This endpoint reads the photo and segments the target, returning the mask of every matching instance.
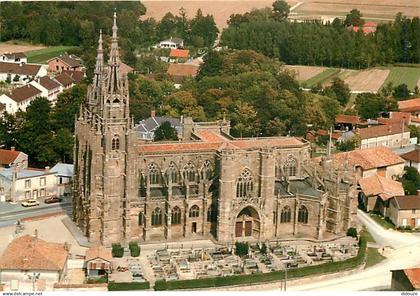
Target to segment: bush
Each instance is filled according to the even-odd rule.
[[[242,257],[248,255],[249,250],[249,246],[248,243],[238,242],[236,242],[235,245],[235,254],[238,256]]]
[[[130,242],[129,245],[130,253],[132,257],[138,257],[140,254],[140,247],[139,247],[137,242]]]
[[[124,250],[120,244],[118,243],[114,243],[116,244],[112,244],[112,255],[113,257],[117,257],[119,258],[123,257],[124,251]]]
[[[348,229],[346,235],[351,237],[355,237],[356,238],[357,236],[357,232],[356,228],[352,227]]]
[[[88,284],[105,283],[109,282],[108,281],[108,276],[106,275],[101,277],[95,278],[89,278],[87,281]]]
[[[141,290],[150,289],[150,283],[148,282],[134,282],[120,283],[110,282],[108,285],[108,291],[122,291],[137,290]]]
[[[406,225],[405,228],[405,230],[411,231],[412,229],[410,225]]]
[[[284,279],[284,271],[274,271],[274,272],[222,277],[207,278],[191,280],[165,281],[156,281],[154,288],[156,291],[186,289],[192,289],[227,286],[238,285],[247,285],[255,283],[260,283],[278,281]],[[333,273],[356,268],[365,262],[367,247],[367,240],[365,232],[363,231],[360,236],[359,243],[359,249],[358,253],[355,257],[342,261],[325,263],[320,265],[314,265],[288,270],[288,278],[296,278],[318,274]]]

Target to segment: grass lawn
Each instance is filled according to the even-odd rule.
[[[321,73],[309,79],[304,82],[305,86],[310,88],[317,85],[319,83],[321,83],[330,78],[334,76],[339,73],[340,70],[336,68],[329,68],[327,69]]]
[[[379,263],[387,257],[382,256],[378,251],[378,249],[374,248],[368,248],[367,253],[366,263],[365,268],[375,265]]]
[[[405,83],[411,91],[414,91],[414,89],[417,84],[420,77],[420,68],[412,67],[403,67],[397,66],[399,67],[389,67],[390,73],[385,81],[383,85],[384,87],[387,83],[392,82],[394,86],[394,87],[401,84]]]
[[[367,230],[365,233],[365,235],[366,241],[369,242],[375,243],[376,242],[374,238],[372,236]]]
[[[381,216],[373,213],[369,213],[369,216],[377,223],[381,226],[386,229],[395,228],[395,225],[392,223],[386,220]]]
[[[28,62],[31,63],[45,63],[50,59],[54,57],[64,53],[72,49],[73,49],[77,48],[73,46],[52,46],[54,47],[50,47],[38,50],[27,52],[26,54],[28,58]]]

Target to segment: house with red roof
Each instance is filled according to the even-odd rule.
[[[382,125],[378,125],[360,129],[357,132],[360,138],[360,148],[363,149],[383,146],[391,148],[401,148],[406,146],[410,144],[410,132],[408,128],[404,123],[404,121],[400,121],[402,122],[397,123]]]
[[[408,226],[412,229],[416,228],[420,228],[420,195],[402,195],[393,197],[389,201],[389,208],[386,214],[395,225],[399,227],[406,227]]]
[[[60,72],[64,70],[67,70],[78,71],[82,70],[82,66],[81,59],[78,57],[74,55],[64,54],[61,55],[53,58],[49,60],[48,61],[48,70],[51,72]]]
[[[360,29],[365,35],[369,34],[372,34],[376,32],[377,28],[377,23],[371,21],[369,22],[365,22],[361,27],[357,26],[352,26],[350,27],[353,32],[358,32]]]
[[[169,55],[169,61],[173,63],[176,62],[185,62],[189,57],[189,50],[181,49],[171,49]]]
[[[400,155],[405,161],[405,165],[408,167],[412,167],[416,168],[419,172],[420,174],[420,146],[418,145],[416,145],[414,150],[408,152],[401,155]]]
[[[420,268],[412,268],[408,269],[392,270],[391,290],[394,291],[420,291]]]
[[[28,155],[20,151],[15,150],[13,146],[10,150],[4,149],[0,149],[0,167],[5,168],[12,168],[16,167],[17,168],[24,169],[28,167]]]

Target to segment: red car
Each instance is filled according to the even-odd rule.
[[[63,200],[59,197],[54,196],[49,198],[48,198],[44,200],[44,203],[48,204],[60,202]]]

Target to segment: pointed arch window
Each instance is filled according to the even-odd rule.
[[[140,226],[144,225],[144,221],[145,221],[143,212],[139,212],[138,217],[138,225]]]
[[[181,224],[181,209],[177,206],[175,206],[172,211],[171,216],[171,224],[173,225],[177,225]]]
[[[289,156],[285,163],[284,168],[285,173],[290,177],[295,176],[296,176],[297,168],[297,163],[295,158],[291,156]]]
[[[183,178],[188,182],[198,182],[197,170],[196,169],[193,163],[189,162],[184,166]]]
[[[161,179],[161,175],[160,171],[158,167],[155,163],[153,163],[148,166],[148,172],[149,176],[150,184],[160,184]]]
[[[174,162],[171,162],[169,165],[168,169],[166,171],[166,177],[169,181],[170,179],[172,183],[178,183],[179,181],[179,175],[178,170]]]
[[[118,136],[116,135],[115,135],[112,140],[112,150],[119,150],[120,148],[120,140]]]
[[[162,224],[162,210],[158,207],[154,209],[152,213],[152,220],[151,222],[152,226],[161,226]]]
[[[244,197],[248,196],[252,194],[254,188],[253,177],[251,171],[247,169],[245,169],[240,175],[237,180],[236,189],[236,197]]]
[[[298,215],[298,222],[306,224],[308,223],[308,209],[304,206],[303,205],[299,208]]]
[[[190,208],[189,213],[189,217],[191,218],[195,218],[199,217],[199,207],[196,205],[194,205]]]
[[[203,164],[203,166],[201,170],[201,178],[204,180],[210,180],[212,177],[212,166],[210,161],[209,160],[205,160]]]
[[[290,207],[286,206],[281,210],[280,223],[287,223],[291,222],[291,211]]]

